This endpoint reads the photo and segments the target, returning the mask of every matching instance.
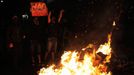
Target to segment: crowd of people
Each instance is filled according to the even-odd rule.
[[[45,66],[52,63],[56,63],[58,61],[63,50],[63,35],[64,29],[61,21],[63,16],[64,10],[60,10],[57,15],[53,14],[56,13],[54,10],[50,10],[48,14],[48,16],[34,17],[31,16],[21,17],[17,15],[13,15],[8,21],[10,21],[7,23],[6,32],[6,52],[8,59],[8,60],[15,72],[18,72],[19,69],[30,66],[30,67],[34,67],[36,71],[40,69],[40,67]],[[6,56],[5,54],[4,56]]]

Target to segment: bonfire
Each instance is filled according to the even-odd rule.
[[[38,71],[38,75],[112,75],[112,74],[108,67],[109,67],[108,64],[110,63],[110,59],[112,54],[111,43],[111,37],[112,33],[108,34],[108,38],[107,42],[101,45],[97,48],[93,45],[91,44],[88,46],[79,51],[75,50],[67,51],[61,56],[61,60],[59,64],[58,62],[58,65],[53,64],[45,68],[46,67],[41,68],[39,72]]]

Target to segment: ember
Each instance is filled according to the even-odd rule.
[[[112,51],[111,50],[110,43],[111,45],[111,34],[109,34],[108,37],[108,41],[102,45],[97,49],[93,47],[92,49],[91,47],[91,51],[87,51],[86,49],[88,46],[86,48],[82,48],[85,50],[78,51],[74,50],[75,51],[68,51],[63,54],[61,58],[61,62],[57,65],[50,65],[49,67],[45,68],[45,67],[39,70],[38,75],[112,75],[111,71],[108,70],[108,65],[106,65],[110,62],[111,54]],[[105,56],[104,58],[99,54],[100,53]]]

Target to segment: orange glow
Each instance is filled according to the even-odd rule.
[[[108,69],[108,67],[106,63],[109,63],[110,62],[111,54],[111,46],[110,48],[111,40],[111,34],[109,34],[108,37],[108,41],[102,45],[100,45],[100,46],[97,50],[94,48],[93,47],[91,51],[87,51],[86,49],[88,46],[85,48],[84,48],[80,51],[66,51],[61,57],[61,62],[57,65],[50,65],[49,67],[45,68],[41,68],[39,72],[38,71],[38,75],[112,75],[112,74]],[[102,58],[98,53],[100,52],[105,55],[107,56],[103,59]],[[92,44],[88,45],[92,47]]]
[[[106,43],[103,44],[105,45],[100,45],[100,46],[97,51],[97,53],[101,52],[105,55],[107,55],[111,54],[111,46],[110,48],[111,42],[111,34],[109,34],[108,37],[108,42]]]

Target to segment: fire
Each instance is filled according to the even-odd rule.
[[[93,47],[89,50],[85,49],[88,47],[82,49],[81,51],[66,51],[61,57],[61,62],[57,65],[52,65],[46,68],[42,68],[38,73],[38,75],[112,75],[112,74],[108,69],[108,65],[106,65],[110,62],[111,54],[111,46],[110,48],[111,42],[111,34],[109,34],[108,37],[108,41],[102,45],[97,49],[92,46]]]
[[[97,51],[96,53],[102,52],[104,55],[108,55],[111,54],[111,46],[110,48],[111,42],[111,34],[108,34],[108,42],[103,45],[100,45],[100,46]]]

